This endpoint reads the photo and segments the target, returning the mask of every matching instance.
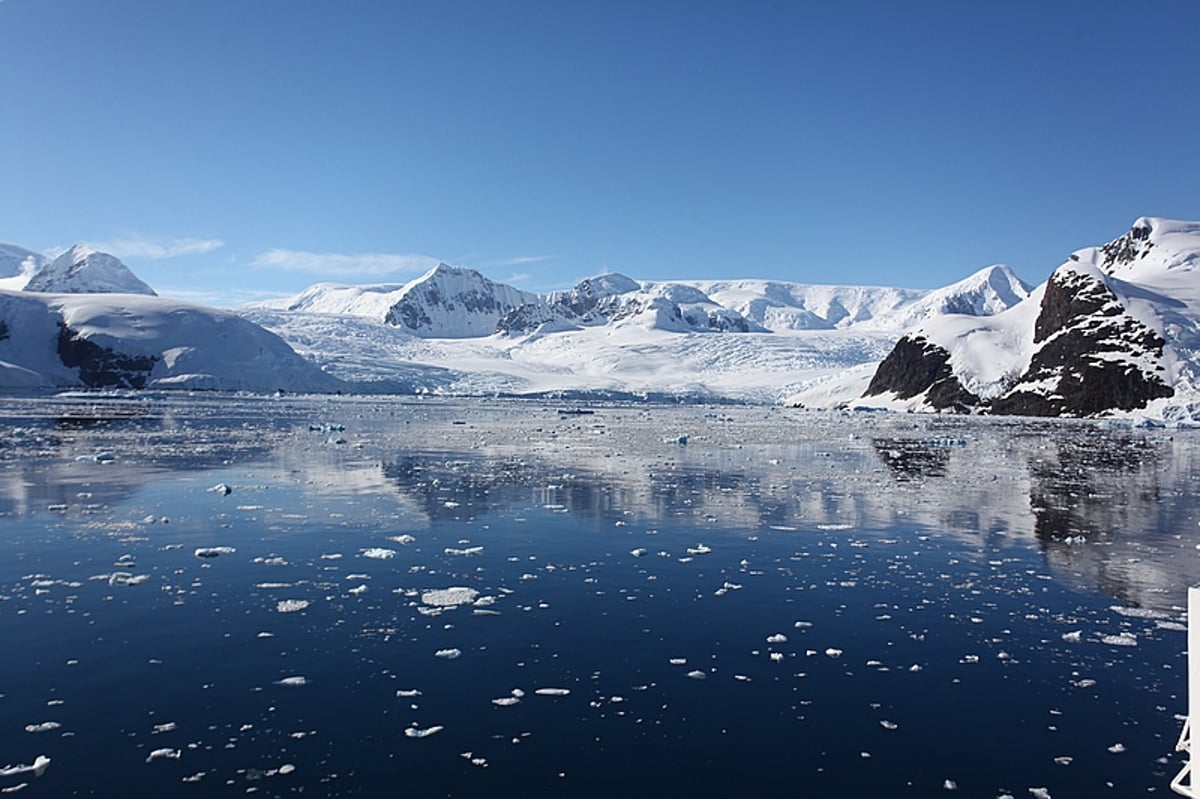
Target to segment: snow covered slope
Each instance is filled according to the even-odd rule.
[[[1051,275],[1050,279],[1013,308],[985,319],[950,316],[931,319],[902,337],[873,376],[866,394],[918,409],[975,409],[994,413],[1053,416],[1092,416],[1129,412],[1167,420],[1200,417],[1200,272],[1200,223],[1146,217],[1137,220],[1128,233],[1105,245],[1077,251]]]
[[[30,292],[75,293],[112,293],[156,295],[152,288],[137,278],[127,266],[114,256],[96,251],[82,245],[75,245],[48,264],[41,266],[29,279],[23,289]]]
[[[15,245],[0,243],[0,290],[22,290],[37,271],[49,263],[49,259],[42,255]]]
[[[0,388],[71,386],[136,388],[168,387],[260,391],[329,391],[341,388],[341,384],[301,357],[276,336],[231,313],[145,295],[121,294],[58,294],[0,291]]]

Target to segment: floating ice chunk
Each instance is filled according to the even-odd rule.
[[[777,652],[771,652],[769,655],[770,660],[773,662],[782,662],[784,658],[783,653]]]
[[[168,722],[166,723],[154,725],[152,729],[152,734],[160,734],[173,731],[178,728],[176,722]]]
[[[215,547],[203,547],[195,549],[194,553],[195,557],[208,559],[224,555],[234,554],[237,548],[226,546],[217,546]]]
[[[284,613],[291,613],[305,610],[310,604],[309,600],[295,599],[289,599],[277,602],[276,608],[277,612]]]
[[[970,664],[975,664],[979,663],[980,659],[979,655],[975,654],[966,654],[960,661],[961,663]]]
[[[838,658],[843,655],[843,651],[844,650],[832,647],[830,647],[825,650],[824,654],[831,658]]]
[[[399,698],[413,698],[421,696],[423,692],[418,689],[401,689],[396,691],[396,696]]]
[[[406,546],[415,543],[416,539],[413,535],[406,534],[395,536],[389,536],[387,539]]]
[[[161,748],[151,751],[147,757],[145,762],[149,763],[153,760],[167,758],[179,760],[181,757],[181,751],[173,748]]]
[[[885,729],[889,730],[893,730],[898,729],[898,724],[894,722],[887,720],[881,720],[880,725]]]
[[[689,555],[697,555],[708,554],[712,552],[711,547],[701,543],[695,547],[689,548],[686,550]]]
[[[942,787],[946,790],[951,791],[957,790],[958,787],[956,781],[949,779],[945,779]]]
[[[689,678],[697,680],[703,680],[707,678],[707,675],[704,671],[696,669],[688,672],[686,676]]]
[[[307,678],[301,675],[294,675],[276,681],[277,685],[289,687],[301,687],[308,684]]]
[[[114,572],[109,577],[108,582],[110,587],[117,586],[136,586],[149,580],[149,574],[134,575],[127,572]]]
[[[224,496],[229,495],[233,489],[228,485],[224,483],[219,483],[208,489],[208,491]]]
[[[688,659],[684,658],[672,658],[668,661],[670,665],[680,666],[686,665]]]
[[[349,589],[348,592],[353,595],[360,595],[364,594],[368,591],[368,587],[365,583],[354,588]]]
[[[813,622],[809,621],[800,620],[795,622],[793,626],[796,628],[810,628],[813,626]]]
[[[362,556],[367,558],[376,559],[390,559],[396,556],[396,550],[387,548],[375,547],[371,548],[367,548],[362,551]]]
[[[1073,761],[1073,757],[1069,756],[1060,756],[1054,758],[1054,763],[1058,765],[1065,766],[1069,766]]]
[[[1115,754],[1123,753],[1127,750],[1123,743],[1118,742],[1106,748],[1109,752]]]
[[[662,443],[668,444],[687,445],[689,437],[686,433],[678,436],[664,438]]]
[[[778,633],[767,637],[766,642],[770,644],[786,643],[788,639],[783,633]]]
[[[1123,632],[1115,635],[1106,635],[1101,637],[1101,641],[1106,644],[1114,646],[1132,647],[1137,645],[1137,640],[1136,636],[1128,632]]]
[[[1043,787],[1030,787],[1029,790],[1030,795],[1036,799],[1052,799],[1051,795],[1047,788]]]
[[[505,697],[495,698],[491,700],[494,705],[505,707],[515,705],[521,701],[520,697],[511,696]]]
[[[629,553],[634,557],[642,557],[649,553],[646,548],[635,548]]]
[[[456,586],[443,589],[432,590],[421,593],[421,602],[426,605],[437,607],[455,607],[474,602],[479,593],[477,590],[467,587]]]
[[[457,648],[448,648],[446,649],[440,649],[435,652],[436,657],[447,659],[458,659],[462,654],[461,650]]]
[[[473,547],[460,548],[448,547],[443,550],[446,555],[457,556],[474,556],[482,554],[484,550],[484,546],[471,546]]]
[[[405,729],[405,735],[410,738],[425,738],[444,730],[444,725],[435,725],[430,727],[422,729],[415,727],[409,727]]]
[[[41,777],[51,762],[51,758],[44,755],[38,755],[35,759],[33,765],[9,765],[4,767],[0,767],[0,777],[7,777],[27,773],[33,773],[35,777]]]
[[[42,723],[26,725],[24,730],[28,733],[37,733],[53,731],[62,727],[61,723],[56,721],[47,721]]]
[[[566,696],[570,694],[570,689],[558,687],[544,687],[535,690],[535,694],[542,696]]]
[[[1071,632],[1065,633],[1061,636],[1063,641],[1070,643],[1080,643],[1082,639],[1082,630],[1077,630]]]
[[[280,766],[277,771],[279,775],[287,775],[293,773],[296,769],[296,765],[289,763]]]

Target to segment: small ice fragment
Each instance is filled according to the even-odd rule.
[[[426,605],[437,607],[455,607],[474,602],[480,593],[476,590],[468,587],[455,586],[450,588],[426,591],[421,594],[421,602]]]
[[[152,729],[152,734],[160,734],[173,731],[177,728],[177,724],[174,722],[168,722],[166,723],[154,725]]]
[[[979,663],[980,659],[979,655],[975,654],[968,654],[964,656],[960,662],[967,664],[975,664]]]
[[[706,673],[701,670],[696,669],[688,672],[686,676],[689,678],[697,680],[703,680],[707,677]]]
[[[897,723],[887,720],[881,720],[880,725],[885,729],[889,730],[893,730],[897,729],[899,725]]]
[[[395,536],[391,536],[387,539],[406,546],[415,543],[416,539],[413,535],[406,534]]]
[[[704,554],[708,554],[712,552],[711,547],[701,543],[695,547],[687,548],[687,553],[694,556]]]
[[[299,675],[294,675],[279,680],[275,683],[278,685],[290,687],[299,687],[307,685],[308,682],[305,676]]]
[[[232,492],[232,488],[228,485],[224,483],[219,483],[208,489],[208,491],[224,496],[228,495]]]
[[[445,726],[439,725],[436,725],[423,729],[415,727],[409,727],[405,729],[405,735],[410,738],[425,738],[435,734],[443,730]]]
[[[353,588],[349,589],[348,592],[353,595],[360,595],[365,594],[368,590],[367,585],[363,584]]]
[[[686,445],[688,442],[688,434],[683,434],[673,437],[667,437],[663,439],[663,443],[668,444]]]
[[[1114,646],[1132,647],[1137,645],[1137,640],[1136,636],[1128,632],[1123,632],[1118,634],[1102,636],[1101,641],[1106,644]]]
[[[169,758],[178,760],[182,757],[180,750],[172,748],[160,748],[151,751],[147,757],[145,762],[149,763],[154,760],[164,758]]]
[[[421,696],[422,692],[418,689],[401,689],[396,691],[396,696],[399,698],[412,698]]]
[[[47,721],[42,723],[26,725],[24,730],[28,733],[37,733],[53,731],[53,730],[61,728],[61,723],[56,721]]]
[[[943,786],[944,790],[952,791],[957,790],[958,787],[956,781],[949,779],[945,779]]]
[[[684,658],[672,658],[668,661],[670,665],[682,666],[680,665],[686,665],[688,659]]]
[[[0,767],[0,777],[7,777],[27,773],[33,773],[35,777],[40,777],[47,768],[52,759],[44,755],[38,755],[35,759],[33,765],[9,765],[4,767]]]
[[[390,559],[396,557],[396,550],[387,548],[374,547],[364,549],[362,553],[363,557],[374,559]]]
[[[461,656],[462,653],[460,649],[456,648],[439,649],[435,652],[435,656],[446,659],[455,659]]]
[[[227,546],[218,546],[214,547],[206,547],[196,548],[194,552],[195,556],[199,558],[215,558],[219,556],[233,554],[236,552],[236,548]]]
[[[1123,743],[1117,742],[1107,748],[1109,752],[1115,754],[1123,753],[1127,750]]]
[[[109,577],[108,581],[110,587],[119,586],[136,586],[149,580],[149,574],[134,575],[128,572],[114,572]]]
[[[1051,795],[1047,788],[1043,787],[1030,787],[1029,790],[1030,795],[1036,799],[1052,799]]]
[[[1080,643],[1082,639],[1082,630],[1077,630],[1071,632],[1065,633],[1061,636],[1063,641],[1070,643]]]
[[[289,763],[283,765],[279,767],[278,772],[281,775],[287,775],[293,773],[296,769],[296,765]]]
[[[766,642],[770,644],[784,643],[788,641],[787,636],[781,633],[778,633],[767,637]]]
[[[775,662],[782,662],[784,658],[783,653],[777,652],[773,652],[769,654],[770,661]]]
[[[503,697],[492,699],[492,703],[498,706],[505,707],[515,705],[521,701],[519,697],[511,696]]]
[[[544,687],[535,690],[535,694],[542,696],[566,696],[570,694],[570,689],[555,687]]]
[[[1069,766],[1073,761],[1073,757],[1069,756],[1060,756],[1054,758],[1054,763],[1058,765],[1065,766]]]
[[[634,557],[642,557],[649,553],[646,548],[635,548],[629,553]]]
[[[289,613],[302,611],[307,608],[310,604],[309,600],[293,599],[277,601],[276,610],[280,613]]]
[[[460,548],[446,547],[443,552],[447,555],[456,556],[474,556],[482,554],[484,550],[484,546],[472,546],[474,547]]]
[[[837,658],[842,656],[844,650],[832,647],[830,647],[825,650],[824,654],[831,658]]]

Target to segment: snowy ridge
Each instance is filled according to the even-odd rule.
[[[22,290],[34,274],[49,263],[49,259],[42,255],[15,245],[0,243],[0,290]]]
[[[132,271],[116,257],[96,251],[82,245],[75,245],[48,264],[44,265],[33,273],[24,287],[24,291],[66,293],[110,293],[156,295],[153,289],[134,275]]]
[[[342,385],[296,354],[283,340],[232,313],[144,295],[120,294],[58,294],[0,291],[0,388],[79,386],[98,388],[192,388],[229,390],[272,391],[282,388],[295,391],[333,391]]]
[[[952,315],[929,320],[904,336],[880,366],[865,393],[886,403],[918,410],[958,409],[1011,414],[1051,416],[1087,416],[1123,414],[1174,421],[1197,418],[1200,410],[1200,281],[1193,272],[1200,263],[1200,224],[1148,217],[1138,219],[1126,234],[1105,245],[1078,250],[1022,302],[991,317],[969,319]]]

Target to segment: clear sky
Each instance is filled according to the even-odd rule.
[[[222,304],[295,292],[314,282],[405,282],[438,260],[479,269],[493,279],[537,291],[561,288],[606,270],[646,279],[749,277],[931,288],[950,283],[992,263],[1008,263],[1027,281],[1038,284],[1074,249],[1114,239],[1141,214],[1200,220],[1200,4],[1197,0],[945,2],[749,0],[0,0],[0,240],[45,252],[84,242],[119,256],[162,294]]]

